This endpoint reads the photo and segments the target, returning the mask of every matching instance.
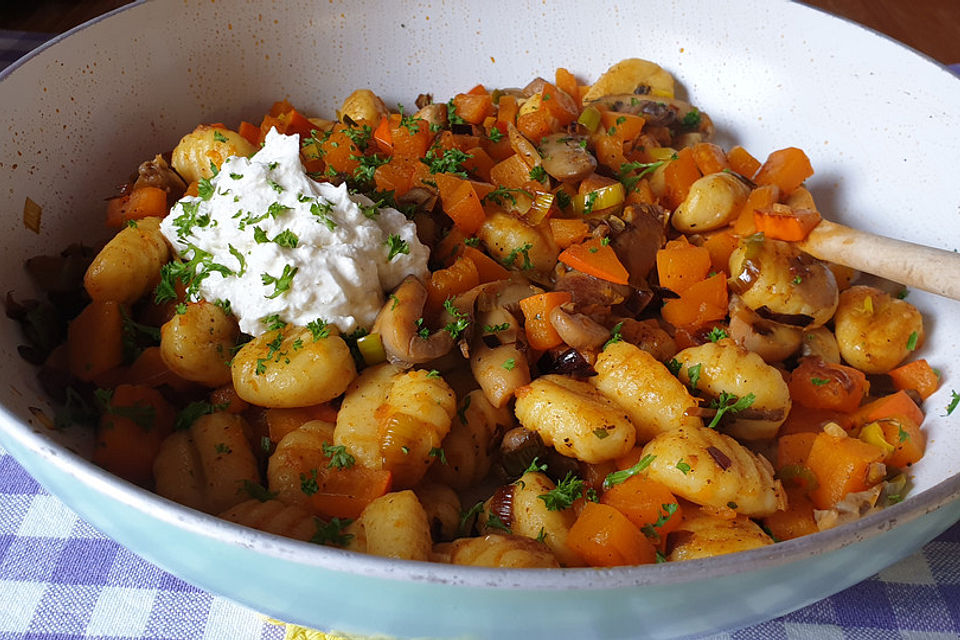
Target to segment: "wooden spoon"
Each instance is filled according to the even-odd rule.
[[[889,238],[822,220],[798,246],[814,257],[846,266],[912,287],[960,301],[960,253],[943,250]]]

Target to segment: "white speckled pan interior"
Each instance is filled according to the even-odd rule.
[[[956,187],[956,167],[960,166],[960,80],[922,56],[856,25],[787,2],[442,2],[242,2],[238,0],[157,0],[136,5],[76,30],[0,76],[0,89],[6,125],[0,132],[3,288],[22,298],[33,292],[21,266],[25,257],[58,250],[73,240],[103,240],[103,198],[143,159],[170,148],[199,122],[257,120],[275,100],[286,98],[305,112],[328,117],[353,88],[372,87],[389,103],[411,105],[422,91],[443,100],[480,82],[489,87],[521,86],[538,74],[549,78],[562,65],[587,82],[625,56],[656,60],[676,76],[685,96],[713,117],[721,144],[741,143],[760,158],[775,149],[793,145],[807,150],[817,174],[807,182],[827,218],[882,234],[948,249],[960,247],[960,191]],[[927,402],[928,455],[914,468],[914,495],[885,515],[774,550],[676,567],[597,573],[590,580],[570,571],[499,582],[517,588],[604,588],[657,581],[674,582],[728,573],[746,565],[787,562],[851,543],[896,521],[918,517],[956,495],[960,468],[960,428],[944,415],[951,388],[960,389],[960,304],[913,291],[909,299],[927,316],[927,341],[920,354],[943,372],[944,386]],[[6,414],[0,444],[15,439],[38,458],[89,485],[92,497],[138,505],[186,528],[206,528],[225,544],[258,544],[268,555],[303,557],[306,563],[343,565],[343,556],[318,548],[313,555],[269,536],[245,533],[167,503],[105,475],[47,442],[62,437],[43,428],[30,407],[52,414],[28,366],[17,356],[18,330],[10,320],[3,326],[0,353],[8,370],[0,395]],[[350,566],[363,573],[482,585],[490,576],[349,558]],[[44,208],[38,235],[23,226],[20,213],[28,196]]]

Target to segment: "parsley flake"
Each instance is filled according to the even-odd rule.
[[[388,262],[392,261],[398,255],[410,253],[410,248],[407,242],[401,238],[399,234],[391,234],[385,243],[389,250],[388,255]]]

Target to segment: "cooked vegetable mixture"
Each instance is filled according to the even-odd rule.
[[[924,343],[923,317],[901,291],[854,284],[856,272],[812,258],[795,246],[821,219],[804,181],[814,173],[805,152],[789,146],[758,160],[741,146],[726,150],[710,142],[714,127],[707,113],[676,97],[673,77],[655,63],[631,58],[614,65],[589,87],[561,67],[551,81],[538,77],[521,89],[474,87],[441,103],[426,93],[395,109],[365,88],[348,96],[333,121],[309,117],[286,101],[275,103],[259,125],[202,124],[168,153],[149,159],[107,205],[107,224],[119,231],[94,257],[80,246],[27,264],[54,303],[8,301],[8,313],[22,320],[32,341],[21,353],[41,366],[41,381],[64,406],[57,423],[87,422],[96,428],[94,461],[113,473],[185,505],[278,535],[389,557],[492,567],[612,566],[686,560],[750,549],[824,530],[903,499],[909,468],[925,453],[922,401],[938,387],[939,375],[926,361],[910,358]]]

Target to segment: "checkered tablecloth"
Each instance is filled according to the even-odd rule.
[[[184,640],[322,640],[323,635],[273,621],[256,612],[187,584],[106,538],[45,490],[0,448],[0,640],[124,640],[147,639]],[[960,638],[960,523],[918,553],[854,587],[784,617],[738,631],[713,635],[710,640],[943,640]],[[0,70],[53,35],[0,30]]]
[[[242,640],[294,638],[299,629],[283,626],[253,611],[185,583],[103,536],[40,486],[11,456],[0,450],[0,640],[70,640],[91,639]],[[943,640],[960,638],[960,525],[956,525],[917,554],[854,587],[782,618],[738,631],[711,636],[711,640],[733,639],[738,640]]]

